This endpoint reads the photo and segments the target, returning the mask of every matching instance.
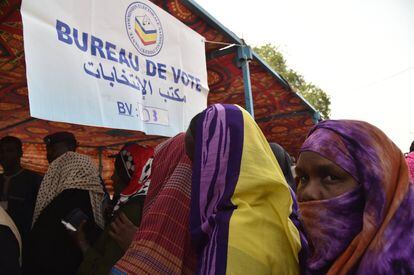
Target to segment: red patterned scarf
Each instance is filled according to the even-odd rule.
[[[127,186],[123,189],[117,202],[113,210],[113,215],[120,207],[120,206],[128,202],[132,198],[136,196],[146,196],[148,191],[151,180],[151,170],[153,158],[154,150],[153,148],[132,143],[124,146],[119,153],[117,157],[122,160],[123,169],[125,169],[129,182]]]

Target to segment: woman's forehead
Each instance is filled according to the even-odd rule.
[[[310,151],[305,151],[300,154],[296,167],[297,171],[313,169],[313,170],[317,169],[322,171],[323,170],[343,170],[343,169],[332,161],[324,157],[317,153]]]

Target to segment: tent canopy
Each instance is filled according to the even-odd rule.
[[[140,144],[154,146],[166,138],[165,137],[149,136],[141,132],[94,127],[48,121],[32,118],[29,112],[28,93],[26,79],[21,16],[20,11],[21,0],[9,0],[0,2],[0,137],[7,135],[13,135],[19,137],[25,144],[25,153],[23,161],[26,165],[38,171],[45,171],[47,166],[43,143],[43,137],[48,134],[59,131],[69,131],[74,133],[81,146],[81,152],[89,154],[97,160],[101,159],[100,163],[104,178],[109,178],[112,162],[105,158],[126,142],[134,141]],[[291,154],[296,155],[307,133],[318,118],[318,112],[299,95],[294,92],[286,81],[261,60],[257,54],[253,53],[253,59],[250,63],[250,69],[255,118],[266,137],[271,142],[278,142],[288,150]],[[237,63],[237,47],[245,43],[222,25],[192,0],[154,0],[151,1],[206,38],[206,53],[208,76],[210,91],[207,104],[220,103],[232,103],[245,106],[244,85],[242,72]],[[234,46],[225,46],[229,44]]]

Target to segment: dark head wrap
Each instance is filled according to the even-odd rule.
[[[293,164],[291,157],[283,147],[276,143],[269,143],[272,150],[277,160],[286,180],[290,187],[294,190],[296,190],[296,185],[292,172],[291,167]]]

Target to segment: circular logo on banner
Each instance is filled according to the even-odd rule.
[[[141,2],[134,2],[128,6],[125,16],[125,21],[127,33],[130,40],[139,53],[146,56],[154,56],[159,53],[163,45],[164,35],[160,20],[152,8],[146,4]]]

